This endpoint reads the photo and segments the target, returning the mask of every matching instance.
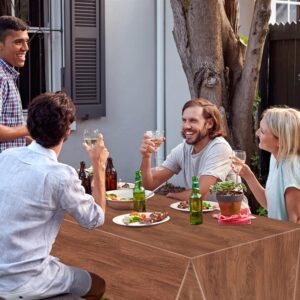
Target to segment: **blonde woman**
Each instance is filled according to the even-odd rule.
[[[262,187],[249,167],[237,159],[232,156],[233,169],[235,165],[243,165],[239,175],[244,178],[255,197],[262,206],[268,210],[268,216],[275,219],[284,220],[300,224],[300,112],[292,108],[283,108],[275,107],[266,110],[263,114],[259,129],[257,130],[256,135],[259,139],[259,148],[271,153],[270,165],[266,188]]]

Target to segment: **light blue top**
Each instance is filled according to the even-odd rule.
[[[267,181],[266,186],[265,192],[267,201],[268,217],[280,220],[284,220],[288,221],[288,217],[286,208],[284,195],[287,188],[292,187],[300,189],[300,165],[298,164],[296,165],[294,164],[289,168],[286,159],[278,163],[273,155],[271,155],[269,173]]]
[[[104,212],[95,202],[92,196],[85,193],[75,169],[67,165],[58,162],[54,151],[43,147],[34,142],[30,146],[7,149],[0,154],[0,272],[0,291],[9,291],[20,286],[33,276],[38,274],[48,266],[54,258],[49,255],[66,211],[71,215],[84,227],[91,228],[104,224]]]

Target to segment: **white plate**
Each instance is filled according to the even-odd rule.
[[[134,183],[124,182],[118,182],[117,187],[119,189],[133,189],[134,187]],[[130,186],[126,188],[125,187],[121,187],[125,184],[127,184]]]
[[[219,210],[219,206],[217,202],[207,201],[203,201],[213,206],[212,208],[208,209],[203,209],[203,212],[210,212],[215,210]],[[180,201],[173,203],[169,206],[172,208],[176,210],[188,212],[190,211],[189,208],[179,208],[178,205],[179,205],[181,201]]]
[[[123,226],[134,227],[144,227],[157,225],[161,224],[170,220],[170,216],[168,216],[164,219],[161,221],[160,221],[153,223],[145,224],[137,222],[135,222],[127,224],[123,222],[124,217],[127,217],[131,214],[122,214],[124,215],[120,215],[113,218],[112,220],[115,224]],[[145,213],[147,217],[153,212],[145,212]]]
[[[132,210],[133,208],[133,200],[128,199],[124,200],[112,200],[108,198],[106,198],[108,206],[114,209],[125,210]],[[131,189],[118,189],[120,190],[115,190],[107,191],[106,194],[114,194],[118,196],[120,198],[132,198],[133,196],[133,190]],[[147,200],[155,195],[154,194],[152,191],[146,190],[145,191],[146,200]]]

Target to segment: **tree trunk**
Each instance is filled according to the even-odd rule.
[[[191,98],[203,97],[211,101],[219,107],[229,128],[229,140],[233,147],[247,150],[249,159],[253,153],[254,147],[253,133],[252,108],[255,94],[263,47],[267,31],[270,12],[270,0],[256,0],[255,9],[253,17],[249,42],[245,61],[245,46],[240,42],[238,34],[239,22],[239,7],[238,0],[170,0],[174,18],[174,24],[173,35],[188,82]]]
[[[238,37],[239,33],[239,25],[240,27],[239,20],[239,4],[238,0],[225,0],[224,4],[225,10],[227,17],[236,36]]]
[[[219,9],[218,4],[219,1],[208,1],[204,0],[200,1],[185,1],[186,8],[181,0],[171,0],[171,4],[174,12],[174,27],[173,34],[186,76],[187,76],[190,92],[192,98],[197,98],[201,96],[210,100],[219,106],[222,105],[223,92],[225,84],[224,79],[224,62],[221,54],[223,50],[222,48],[221,19],[220,15],[215,15],[214,11]]]
[[[255,4],[254,12],[249,36],[249,40],[246,53],[245,64],[243,69],[241,78],[236,87],[232,103],[232,123],[233,141],[237,148],[246,149],[248,153],[253,154],[255,150],[254,138],[253,131],[253,103],[254,103],[262,56],[264,43],[268,30],[268,23],[271,13],[271,0],[257,0]]]

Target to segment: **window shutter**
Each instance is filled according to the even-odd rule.
[[[104,64],[105,60],[104,54],[104,0],[65,0],[65,59],[64,82],[64,89],[72,98],[76,106],[78,118],[88,118],[105,116],[105,68]]]

